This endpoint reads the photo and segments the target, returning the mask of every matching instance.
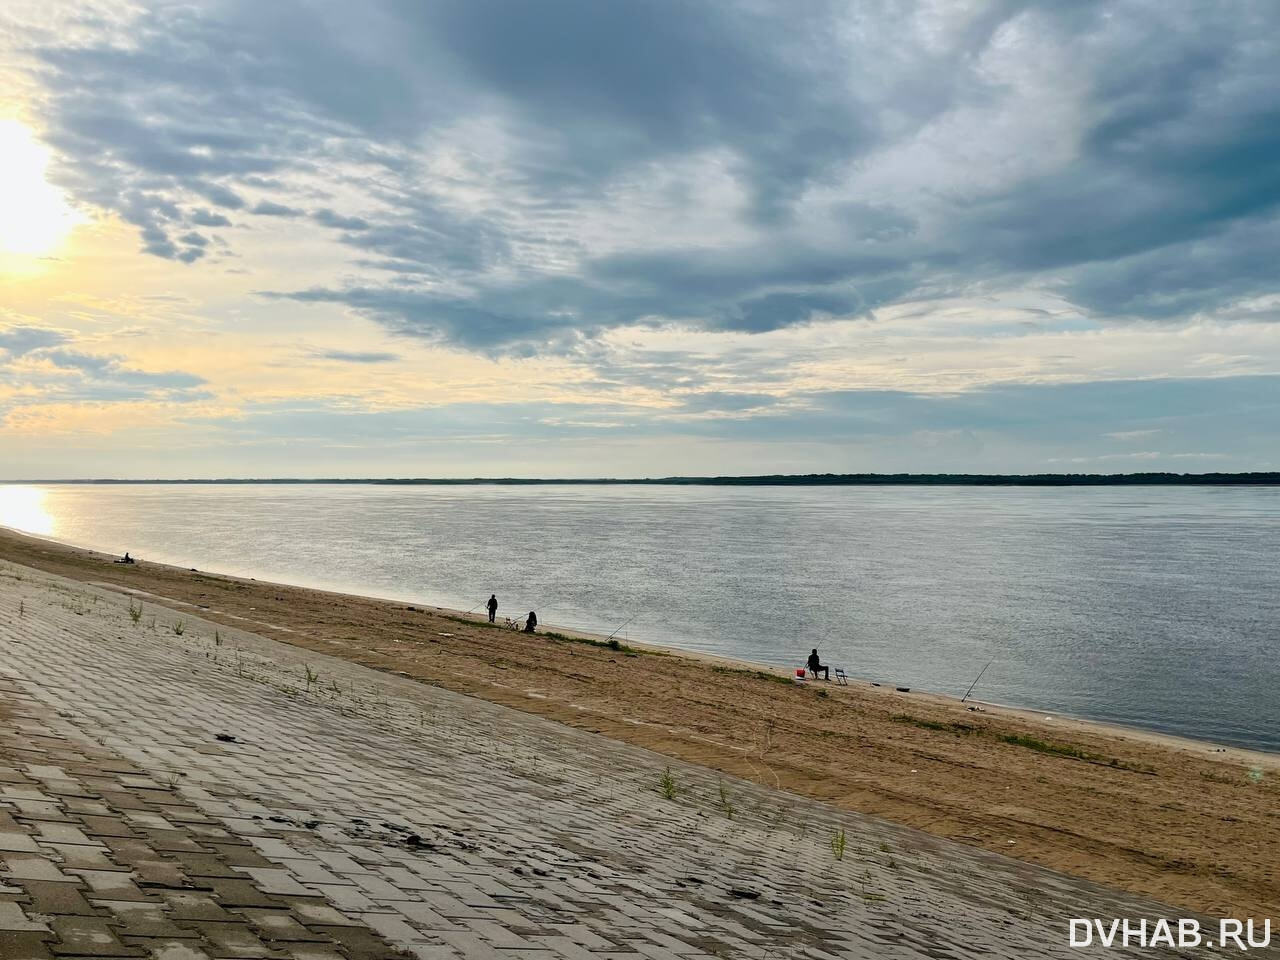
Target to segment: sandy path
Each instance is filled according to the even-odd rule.
[[[862,685],[797,687],[774,674],[742,671],[703,659],[601,648],[578,642],[522,635],[456,619],[436,610],[141,563],[129,568],[87,551],[0,531],[0,557],[87,582],[110,584],[194,605],[200,617],[507,705],[755,781],[884,818],[1211,915],[1268,916],[1280,905],[1275,864],[1280,863],[1280,781],[1273,760],[1238,751],[1211,753],[1209,747],[992,708],[978,714],[944,698],[895,693]]]

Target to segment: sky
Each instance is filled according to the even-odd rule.
[[[1268,0],[1208,4],[1176,0],[798,3],[595,0],[270,0],[135,3],[8,0],[0,9],[0,480],[90,477],[626,476],[828,472],[1194,472],[1280,469],[1280,6]]]

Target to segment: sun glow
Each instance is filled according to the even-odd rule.
[[[81,219],[67,203],[63,193],[45,180],[50,152],[39,143],[27,127],[13,119],[0,119],[0,252],[19,255],[35,256],[51,253]]]
[[[54,533],[54,518],[45,507],[46,492],[38,487],[4,485],[0,487],[0,526],[8,527],[32,534],[48,536]]]

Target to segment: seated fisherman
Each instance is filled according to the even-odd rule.
[[[808,658],[807,663],[808,669],[816,679],[819,672],[823,673],[823,679],[829,681],[829,667],[821,664],[817,650],[814,648]]]
[[[534,633],[538,622],[535,611],[530,611],[527,618],[524,630],[524,632],[530,633]]]

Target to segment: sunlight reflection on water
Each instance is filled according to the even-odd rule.
[[[55,529],[55,518],[46,508],[47,490],[38,487],[5,485],[0,487],[0,526],[5,526],[42,536],[53,536]]]

